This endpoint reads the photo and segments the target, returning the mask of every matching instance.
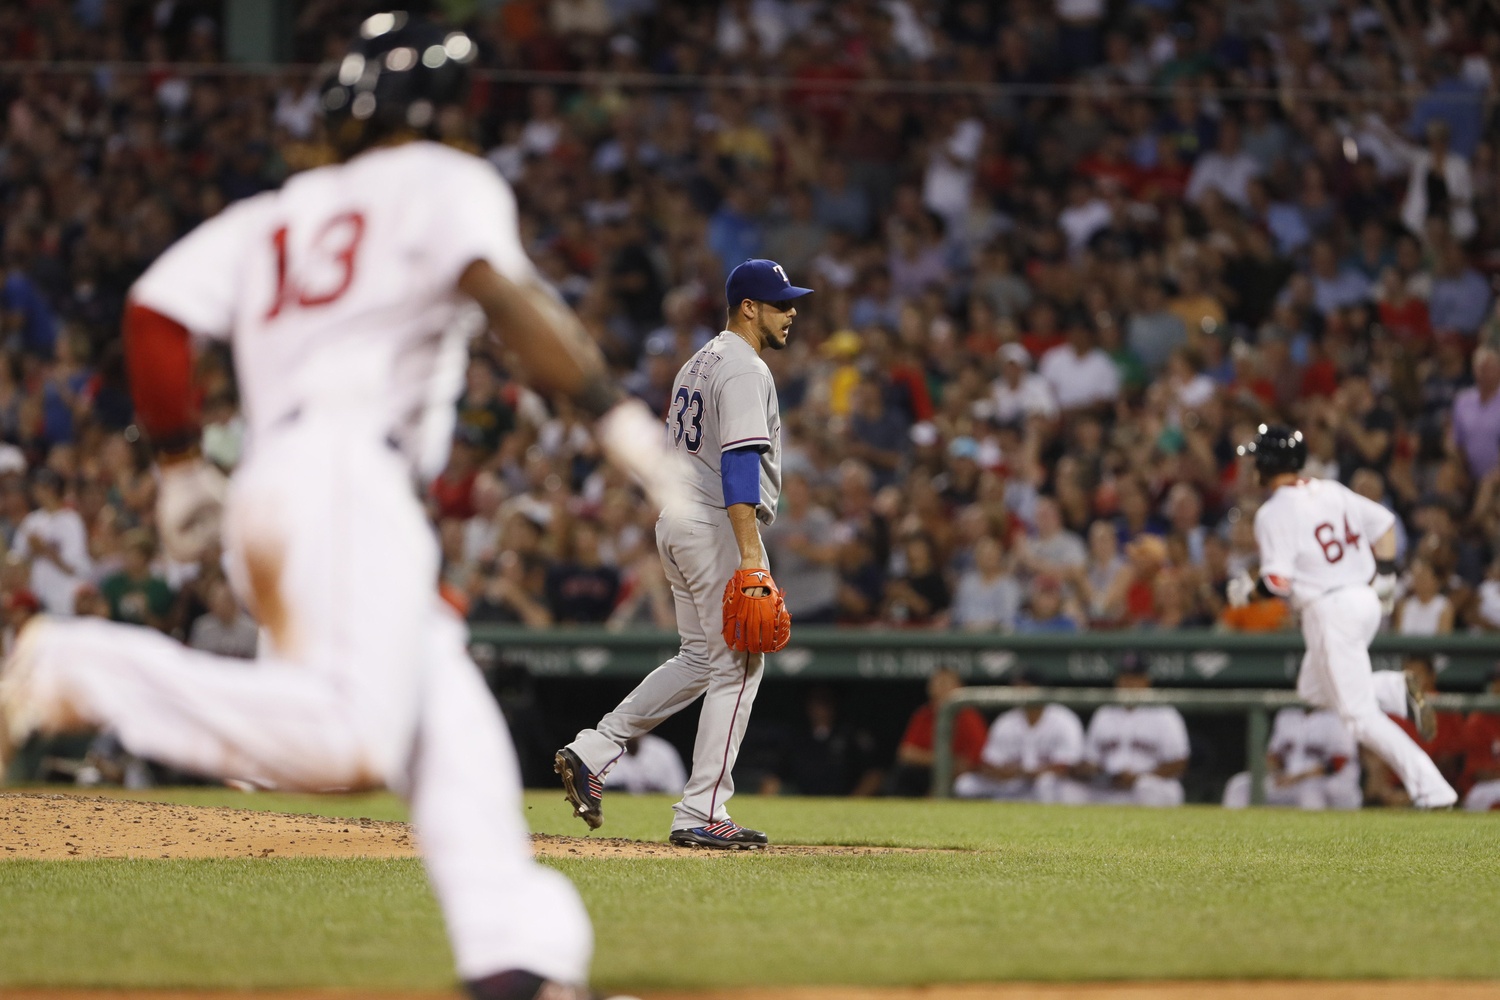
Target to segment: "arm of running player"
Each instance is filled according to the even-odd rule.
[[[541,388],[570,396],[594,421],[598,439],[610,461],[632,475],[659,506],[667,507],[680,502],[684,478],[676,458],[665,450],[662,423],[638,400],[626,397],[609,377],[603,356],[574,314],[541,283],[529,280],[517,283],[502,275],[484,259],[476,259],[465,268],[458,281],[459,290],[476,301],[484,311],[494,334],[519,360],[529,378]]]
[[[594,418],[602,416],[621,400],[623,394],[608,378],[604,358],[572,312],[538,282],[517,283],[503,276],[486,259],[472,261],[459,276],[458,289],[482,306],[493,334],[519,359],[529,377],[541,388],[569,396]]]

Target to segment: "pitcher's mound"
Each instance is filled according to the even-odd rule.
[[[79,858],[158,858],[415,857],[418,850],[410,827],[406,823],[204,807],[71,794],[0,793],[0,858],[44,860]],[[759,853],[857,855],[895,853],[902,849],[840,846],[777,846],[763,852],[724,852],[676,848],[663,843],[608,838],[535,835],[532,839],[537,854],[550,857],[623,858],[676,857],[719,858]]]

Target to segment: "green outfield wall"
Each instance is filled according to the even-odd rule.
[[[768,658],[767,678],[822,680],[897,680],[924,677],[940,667],[952,667],[970,684],[1002,683],[1023,663],[1048,684],[1096,684],[1108,681],[1122,657],[1132,652],[1144,658],[1155,681],[1173,686],[1288,687],[1293,684],[1304,646],[1299,632],[1250,635],[1203,630],[1094,632],[1069,635],[1011,635],[929,631],[876,630],[794,626],[792,642],[785,650]],[[471,629],[471,644],[480,661],[502,658],[526,665],[535,676],[548,678],[641,677],[677,651],[677,634],[652,630],[615,632],[587,627],[533,630],[520,627],[480,625]],[[1444,690],[1478,689],[1500,656],[1500,636],[1460,635],[1437,637],[1378,636],[1372,652],[1375,668],[1397,668],[1404,654],[1419,653],[1434,657]]]

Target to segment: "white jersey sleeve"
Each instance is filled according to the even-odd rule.
[[[441,208],[431,213],[432,227],[429,249],[435,271],[450,276],[455,283],[470,264],[478,260],[487,261],[499,274],[513,282],[527,281],[535,276],[534,267],[522,246],[515,197],[508,184],[487,162],[461,153],[448,157],[442,188],[438,193]]]
[[[1274,517],[1272,503],[1266,503],[1257,510],[1254,525],[1254,532],[1259,551],[1260,561],[1259,574],[1276,592],[1289,595],[1294,574],[1297,554],[1296,523],[1292,517]]]
[[[257,230],[272,202],[270,195],[263,195],[233,204],[171,245],[153,262],[130,290],[131,300],[182,324],[194,334],[220,340],[229,339],[237,317],[245,257],[252,245],[250,235]]]

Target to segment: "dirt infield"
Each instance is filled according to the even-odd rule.
[[[1386,982],[1204,982],[1151,982],[1120,984],[973,984],[894,989],[836,987],[761,988],[691,992],[643,992],[640,1000],[1194,1000],[1201,997],[1211,1000],[1495,1000],[1500,997],[1500,983],[1412,981]],[[199,992],[171,991],[18,990],[6,992],[6,1000],[356,1000],[463,1000],[458,993],[355,993],[351,991]]]
[[[405,823],[190,806],[71,794],[0,793],[0,859],[58,860],[112,858],[161,858],[416,857],[416,846],[410,827]],[[663,843],[613,838],[534,836],[533,845],[541,856],[591,858],[693,857],[702,859],[723,858],[726,853],[676,848]],[[911,849],[834,846],[777,846],[767,852],[782,855],[866,855],[905,852]]]

